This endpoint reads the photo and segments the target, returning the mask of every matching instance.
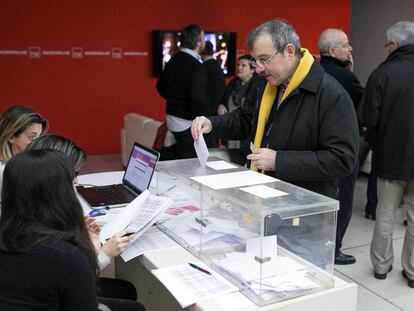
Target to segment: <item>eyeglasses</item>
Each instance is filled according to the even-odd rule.
[[[275,55],[279,53],[279,51],[277,51],[270,56],[270,57],[265,60],[249,60],[249,63],[252,67],[257,68],[262,68],[264,69],[268,63]]]
[[[383,46],[386,48],[387,48],[391,45],[395,44],[395,42],[394,41],[390,41],[388,42]]]

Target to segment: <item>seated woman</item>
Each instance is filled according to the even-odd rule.
[[[259,77],[255,73],[254,67],[248,62],[254,59],[248,54],[246,54],[238,58],[237,76],[227,85],[223,98],[224,104],[219,105],[217,112],[220,115],[230,112],[244,104],[245,100],[249,93],[254,90],[254,86],[257,82]],[[239,165],[244,166],[247,161],[247,156],[250,152],[250,139],[241,141],[235,140],[226,141],[225,144],[228,150],[231,161]],[[251,107],[252,111],[255,107]]]
[[[137,297],[136,289],[132,283],[119,279],[99,277],[96,282],[99,299],[99,301],[104,303],[114,310],[146,310],[141,304],[135,302],[121,301],[118,299],[126,299],[136,301]],[[99,238],[100,227],[94,223],[95,219],[87,216],[86,220],[92,241],[98,254],[98,265],[101,270],[110,264],[112,258],[119,256],[129,245],[134,236],[123,236],[128,232],[122,231],[114,236],[101,246]],[[85,152],[70,140],[58,135],[45,135],[32,142],[27,148],[27,150],[33,150],[48,149],[60,151],[68,156],[77,174],[82,166],[86,161],[87,157]],[[126,305],[131,305],[131,309],[126,309]]]
[[[48,124],[47,120],[43,119],[40,115],[29,108],[19,105],[8,108],[0,117],[0,191],[2,183],[1,182],[4,168],[7,161],[15,155],[23,151],[27,146],[31,142],[46,132],[48,128]]]
[[[59,152],[48,150],[37,150],[19,154],[10,159],[6,165],[4,172],[0,226],[0,310],[97,310],[98,306],[94,281],[98,270],[96,256],[83,217],[82,209],[73,189],[73,181],[75,177],[75,170],[66,156]]]

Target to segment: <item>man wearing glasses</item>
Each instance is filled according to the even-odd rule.
[[[260,171],[288,182],[331,197],[337,198],[338,179],[347,176],[352,172],[357,160],[359,140],[357,119],[351,100],[345,90],[316,63],[307,49],[301,49],[299,37],[292,26],[281,20],[275,19],[264,23],[251,31],[246,42],[255,61],[252,63],[263,80],[256,90],[246,98],[247,104],[225,115],[212,117],[196,117],[191,129],[194,140],[203,132],[224,139],[244,139],[250,137],[252,142],[252,154],[248,155],[251,169]],[[252,102],[256,104],[253,112],[248,108]]]
[[[364,124],[367,128],[366,138],[373,148],[372,167],[372,173],[377,176],[378,196],[377,216],[370,249],[371,261],[373,265],[375,279],[385,279],[392,266],[394,260],[392,235],[393,233],[394,213],[402,198],[406,204],[408,225],[406,229],[401,259],[403,270],[403,275],[408,281],[408,286],[414,289],[414,144],[414,22],[408,21],[402,21],[393,25],[386,30],[387,43],[385,47],[389,54],[386,59],[369,77],[361,105],[361,113]]]

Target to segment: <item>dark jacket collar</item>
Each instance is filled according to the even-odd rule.
[[[409,44],[398,48],[391,53],[386,59],[385,62],[389,61],[400,56],[410,54],[414,54],[414,44]]]
[[[320,63],[321,62],[323,64],[331,64],[346,68],[345,67],[347,66],[347,62],[342,61],[333,57],[324,55],[321,55]]]
[[[311,92],[316,93],[321,82],[324,72],[324,71],[320,64],[315,61],[312,65],[310,70],[308,74],[299,86],[299,87],[291,93],[295,93],[298,92],[298,88],[303,89]]]

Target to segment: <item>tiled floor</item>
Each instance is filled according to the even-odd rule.
[[[396,211],[393,240],[394,250],[394,257],[393,271],[388,274],[387,279],[383,280],[378,280],[373,277],[373,269],[370,261],[369,252],[370,244],[375,221],[364,219],[364,209],[366,198],[367,176],[359,176],[355,191],[353,216],[343,242],[343,251],[347,254],[354,255],[357,259],[357,263],[353,265],[335,267],[336,275],[346,280],[352,281],[358,284],[358,311],[390,311],[399,310],[410,311],[414,310],[414,289],[409,288],[406,281],[401,274],[401,250],[406,227],[402,225],[404,218],[405,208],[401,208]]]
[[[344,253],[354,255],[357,259],[357,263],[352,265],[344,266],[336,266],[335,271],[336,275],[344,280],[354,282],[358,284],[358,311],[395,311],[399,310],[410,311],[414,311],[414,289],[409,288],[406,281],[401,274],[401,250],[405,229],[402,223],[406,209],[402,208],[396,211],[396,219],[394,229],[394,250],[395,254],[394,267],[393,271],[389,273],[386,280],[378,280],[373,277],[373,271],[369,256],[369,251],[370,243],[374,226],[374,221],[365,219],[364,214],[365,197],[367,182],[367,176],[359,176],[355,191],[353,216],[343,242],[343,249]],[[82,174],[105,171],[122,170],[120,154],[105,155],[90,156],[87,163],[82,169]],[[106,276],[113,275],[113,266],[101,273]]]

